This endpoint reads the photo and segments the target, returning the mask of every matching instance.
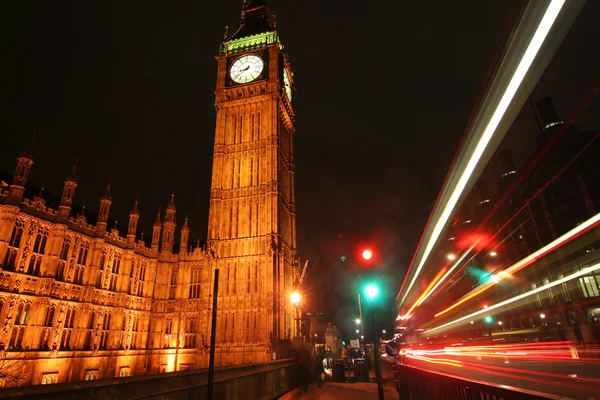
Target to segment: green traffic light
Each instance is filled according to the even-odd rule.
[[[378,292],[378,290],[377,286],[371,284],[367,286],[365,290],[366,295],[370,298],[373,299],[377,296]]]
[[[491,323],[493,320],[494,319],[490,316],[486,316],[484,319],[485,322],[487,323]]]

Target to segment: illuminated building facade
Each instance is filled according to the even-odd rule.
[[[217,113],[207,246],[191,248],[187,220],[177,228],[175,198],[173,193],[164,215],[158,214],[149,247],[137,234],[139,215],[137,199],[131,209],[125,238],[107,225],[112,199],[109,185],[101,198],[97,221],[91,225],[82,211],[72,216],[73,199],[78,185],[75,168],[65,180],[58,210],[47,206],[42,194],[25,199],[25,189],[34,161],[30,152],[19,156],[11,185],[0,189],[0,354],[6,365],[18,366],[19,376],[13,381],[4,380],[1,385],[53,383],[208,367],[214,269],[220,269],[216,349],[216,365],[227,365],[266,361],[280,355],[293,327],[293,305],[286,301],[298,276],[296,244],[293,142],[292,75],[266,1],[244,1],[240,29],[224,39],[218,59],[216,102]],[[179,251],[173,252],[178,235]]]

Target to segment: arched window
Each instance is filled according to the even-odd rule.
[[[24,228],[24,220],[21,219],[17,219],[11,235],[11,240],[10,238],[9,246],[19,248]]]
[[[52,327],[55,313],[55,306],[49,306],[47,311],[45,323],[44,325],[47,327]]]
[[[92,311],[92,313],[90,315],[88,327],[88,329],[94,329],[95,319],[96,321],[96,315],[95,311]]]
[[[68,254],[69,254],[70,246],[69,239],[65,237],[62,248],[61,253],[60,259],[63,260],[67,260]]]

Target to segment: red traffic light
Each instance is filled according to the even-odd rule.
[[[371,249],[364,249],[362,253],[362,255],[363,259],[368,260],[369,260],[373,257],[373,253]]]

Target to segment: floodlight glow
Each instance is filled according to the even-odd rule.
[[[484,152],[524,78],[566,0],[552,0],[538,26],[509,83],[488,124],[480,138],[443,211],[435,225],[417,268],[401,302],[403,303],[415,282],[449,218],[479,161]]]

